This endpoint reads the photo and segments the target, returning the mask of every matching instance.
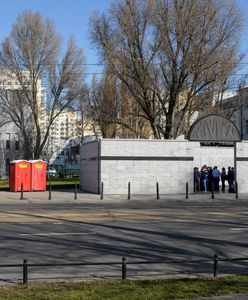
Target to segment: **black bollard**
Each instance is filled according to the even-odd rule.
[[[75,189],[74,200],[77,200],[77,183],[75,183]]]
[[[156,185],[156,189],[157,199],[160,199],[159,192],[159,184],[157,181]]]
[[[218,269],[218,255],[215,254],[214,257],[214,277],[217,277]]]
[[[23,200],[24,199],[23,192],[23,183],[21,183],[21,193],[20,200]]]
[[[104,185],[102,181],[101,186],[101,194],[100,199],[103,199],[103,193]]]
[[[126,278],[126,257],[122,257],[122,280],[125,280]]]
[[[51,200],[52,198],[52,196],[51,189],[52,191],[51,186],[51,182],[49,182],[49,196],[48,200]]]
[[[238,199],[238,183],[236,181],[235,186],[236,199]]]
[[[27,284],[28,280],[28,264],[27,266],[28,261],[29,260],[25,259],[23,261],[23,284]]]
[[[188,199],[188,182],[186,182],[186,194],[185,198]]]
[[[214,199],[215,199],[214,194],[214,182],[212,182],[212,194],[211,198]]]
[[[130,201],[130,182],[128,182],[128,198]]]

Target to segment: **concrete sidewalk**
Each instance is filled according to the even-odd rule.
[[[0,191],[0,203],[14,203],[15,201],[19,202],[28,203],[36,202],[35,203],[53,202],[55,201],[63,203],[66,202],[74,201],[80,202],[89,201],[92,203],[117,202],[126,201],[130,201],[134,200],[139,201],[160,201],[164,200],[169,201],[183,201],[187,202],[196,201],[205,201],[209,202],[218,201],[227,201],[248,200],[248,194],[239,194],[239,199],[235,199],[235,194],[231,193],[216,193],[213,200],[211,193],[200,193],[190,194],[187,200],[184,194],[176,194],[178,195],[170,194],[160,195],[160,199],[157,199],[155,194],[153,195],[131,195],[131,199],[127,199],[127,195],[104,195],[104,199],[100,199],[100,194],[95,194],[78,191],[77,195],[77,199],[75,200],[75,190],[66,189],[62,190],[51,191],[52,198],[53,199],[49,200],[49,191],[39,192],[24,192],[23,195],[24,199],[22,201],[20,198],[22,193],[18,192]]]

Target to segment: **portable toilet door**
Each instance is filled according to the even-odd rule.
[[[30,160],[31,172],[31,190],[34,191],[45,191],[46,189],[46,173],[47,163],[41,160]]]
[[[21,191],[21,187],[23,183],[23,191],[30,191],[31,186],[30,185],[30,175],[31,177],[30,169],[30,165],[29,161],[23,160],[15,160],[11,162],[10,163],[10,191],[17,192],[17,191]]]

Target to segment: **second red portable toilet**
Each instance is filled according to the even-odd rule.
[[[30,191],[30,174],[31,176],[30,169],[30,165],[29,161],[23,160],[15,160],[11,162],[10,163],[10,191],[17,192],[17,191],[21,191],[21,186],[23,183],[23,191]]]
[[[30,160],[31,176],[31,190],[34,191],[45,191],[46,189],[46,173],[47,163],[41,160]]]

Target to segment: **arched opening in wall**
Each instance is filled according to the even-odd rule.
[[[194,165],[193,173],[194,181],[193,179],[194,186],[193,188],[195,192],[202,191],[206,192],[214,190],[218,192],[220,188],[220,182],[221,184],[221,190],[225,191],[226,182],[228,185],[228,190],[235,193],[235,189],[237,180],[237,147],[236,143],[241,141],[239,130],[233,122],[221,115],[215,114],[207,115],[199,119],[194,123],[192,125],[188,133],[188,141],[199,141],[201,147],[197,158],[194,158]]]

